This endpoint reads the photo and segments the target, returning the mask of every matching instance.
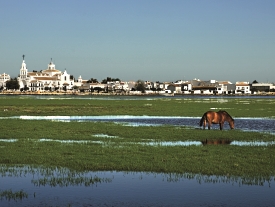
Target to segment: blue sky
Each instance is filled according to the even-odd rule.
[[[0,58],[1,64],[0,73],[7,73],[14,77],[18,76],[22,61],[22,55],[25,54],[26,63],[29,70],[44,70],[52,58],[58,70],[65,71],[77,78],[81,75],[83,79],[95,78],[100,81],[107,77],[118,78],[125,81],[136,80],[164,81],[189,80],[196,78],[207,80],[213,79],[217,80],[244,81],[275,82],[275,0],[269,0],[65,0],[0,0]]]

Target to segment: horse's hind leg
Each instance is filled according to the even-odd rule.
[[[203,125],[203,129],[205,129],[206,125],[206,120],[204,120]]]
[[[211,122],[208,122],[208,130],[210,130],[211,126]]]

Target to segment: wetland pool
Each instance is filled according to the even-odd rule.
[[[85,172],[79,173],[59,168],[42,170],[38,168],[20,167],[9,168],[1,166],[0,176],[0,206],[88,206],[240,206],[245,207],[258,206],[274,206],[275,202],[274,193],[275,182],[273,177],[265,179],[261,178],[250,179],[237,177],[215,176],[209,176],[194,174],[173,174],[138,172]],[[21,191],[21,196],[13,196],[17,191]]]
[[[140,116],[118,115],[116,116],[28,116],[6,117],[0,117],[1,118],[17,118],[25,120],[40,120],[63,121],[84,121],[89,122],[100,121],[107,122],[107,121],[111,122],[115,122],[124,123],[133,126],[147,125],[149,126],[160,125],[164,125],[185,126],[197,128],[203,128],[199,126],[199,122],[201,117],[186,117],[164,116]],[[262,132],[275,133],[275,119],[267,118],[243,118],[235,118],[235,129],[246,131],[255,131]],[[227,122],[223,125],[225,130],[229,130],[230,128]],[[214,129],[219,129],[219,124],[213,124],[212,127]]]

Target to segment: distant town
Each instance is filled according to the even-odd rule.
[[[202,80],[198,79],[188,80],[177,80],[174,82],[145,81],[141,80],[133,81],[122,81],[118,78],[114,78],[108,77],[100,82],[96,79],[92,78],[88,80],[83,79],[80,75],[77,79],[72,75],[71,75],[65,70],[64,72],[57,70],[52,60],[49,62],[47,69],[38,71],[34,70],[29,72],[25,60],[25,56],[23,55],[23,59],[19,74],[17,78],[11,78],[9,74],[4,73],[0,75],[0,89],[1,93],[14,93],[41,94],[48,93],[52,94],[63,93],[81,94],[85,93],[108,94],[122,94],[127,95],[150,94],[156,94],[170,96],[177,94],[225,95],[242,94],[275,94],[275,83],[259,83],[255,80],[251,83],[248,81],[244,81],[233,83],[228,80]]]

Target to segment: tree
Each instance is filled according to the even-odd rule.
[[[23,91],[28,91],[29,90],[29,86],[28,88],[26,84],[24,87],[25,88],[20,88],[21,93]]]
[[[28,91],[29,90],[29,86],[28,88],[26,84],[24,87],[24,91]]]
[[[17,78],[12,78],[14,79],[11,78],[10,80],[6,82],[6,88],[9,89],[14,90],[18,90],[19,88],[19,84],[17,80]]]
[[[103,90],[101,87],[96,87],[92,89],[94,90],[92,91],[97,91],[98,93]]]
[[[91,78],[91,79],[86,82],[88,83],[98,83],[98,80],[93,78]]]
[[[259,81],[255,80],[251,83],[259,83],[257,82]]]
[[[145,93],[145,87],[146,89],[145,84],[143,80],[138,80],[135,85],[135,89],[138,91],[142,91],[140,92]]]
[[[111,80],[114,81],[120,81],[118,82],[122,81],[118,78],[114,78],[114,79]]]
[[[107,84],[107,82],[109,82],[122,81],[118,78],[115,78],[107,77],[107,79],[104,79],[100,82],[103,84]]]

